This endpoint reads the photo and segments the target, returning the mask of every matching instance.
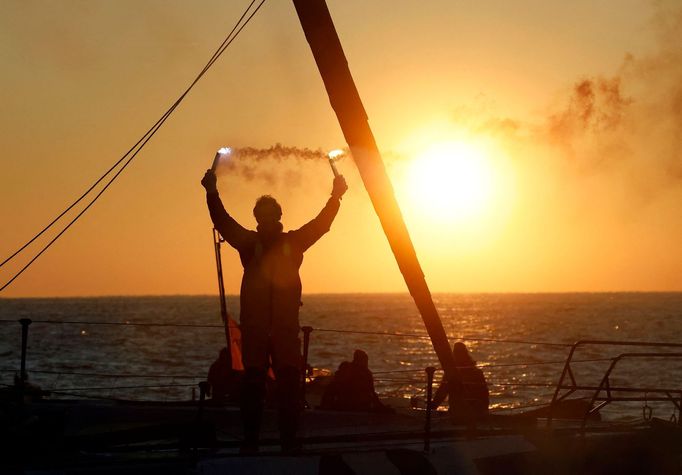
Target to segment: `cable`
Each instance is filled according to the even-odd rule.
[[[548,342],[517,340],[508,340],[469,336],[459,336],[453,338],[458,340],[469,341],[498,342],[504,343],[521,344],[540,345],[564,347],[570,347],[573,345],[568,343]],[[424,334],[394,333],[350,330],[326,329],[322,328],[313,328],[314,331],[339,333],[360,334],[403,337],[426,339],[430,339],[430,335]]]
[[[151,133],[154,128],[161,123],[170,111],[170,108],[141,138],[92,185],[85,192],[63,211],[51,222],[20,248],[0,264],[1,267],[17,255],[38,238],[86,196],[110,173]],[[219,55],[221,49],[232,35],[239,24],[243,19],[246,14],[254,4],[255,0],[252,0],[247,8],[221,45],[216,51],[211,58],[200,74],[204,74],[208,67],[213,64]],[[194,83],[193,83],[178,100],[175,104],[179,103],[186,94],[190,90]]]
[[[114,322],[92,321],[78,321],[56,320],[32,320],[32,323],[57,324],[68,324],[91,325],[131,326],[154,327],[179,327],[202,328],[224,328],[224,325],[210,324],[177,324],[165,323],[143,322]],[[0,322],[10,322],[17,323],[17,320],[0,320]]]
[[[414,368],[416,369],[404,370],[392,370],[376,371],[372,371],[373,375],[382,374],[403,373],[410,373],[419,372],[423,373],[425,371],[424,368]],[[439,369],[441,368],[437,368],[437,370]]]
[[[557,384],[553,383],[529,382],[530,383],[516,382],[497,382],[488,380],[487,384],[491,386],[502,387],[546,387],[555,388]]]
[[[530,408],[541,407],[545,407],[549,405],[549,401],[544,403],[530,404],[526,405],[514,406],[500,406],[491,408],[489,412],[492,413],[499,412],[507,410],[514,410]]]
[[[115,322],[77,321],[45,320],[32,320],[33,323],[64,324],[103,325],[142,326],[177,327],[218,328],[223,328],[223,325],[199,324],[182,324],[160,323]],[[566,343],[512,340],[484,338],[461,336],[456,339],[468,341],[482,341],[504,343],[569,347],[573,344]],[[410,337],[426,339],[431,338],[427,335],[423,334],[414,334],[379,332],[314,328],[315,331],[353,334],[366,334],[384,336]],[[546,364],[554,364],[563,363],[566,361],[548,361],[548,362],[481,365],[483,367],[525,365]],[[18,320],[2,319],[0,323],[16,323]],[[577,360],[574,362],[587,361],[601,361],[601,359],[595,359],[591,360]],[[424,369],[415,369],[414,371],[421,371]],[[399,370],[402,371],[412,371],[414,370]]]
[[[195,387],[197,384],[167,384],[165,385],[144,385],[122,386],[96,387],[75,387],[65,388],[53,391],[53,392],[66,391],[76,391],[99,390],[129,389],[146,389],[159,388],[182,387]],[[45,390],[49,392],[51,390]]]
[[[76,397],[81,398],[101,400],[110,401],[120,401],[121,399],[109,397],[96,396],[69,392],[65,391],[57,390],[51,390],[50,393],[52,394],[56,394]]]
[[[493,363],[489,364],[485,363],[481,363],[477,365],[478,368],[485,371],[490,368],[502,367],[533,366],[548,365],[561,364],[565,364],[565,360],[549,360],[547,361],[511,363]],[[424,368],[414,368],[416,369],[394,370],[376,371],[372,374],[406,373],[424,372]],[[591,359],[581,359],[571,360],[571,364],[578,363],[612,361],[613,358],[593,358]],[[441,367],[437,367],[436,370],[440,371]],[[466,366],[461,367],[465,368]]]
[[[246,16],[256,0],[252,0],[249,5],[225,39],[201,71],[184,92],[162,116],[138,141],[126,154],[122,157],[84,193],[42,230],[13,254],[1,263],[0,268],[26,248],[85,197],[134,150],[135,151],[112,178],[106,184],[103,188],[75,218],[18,272],[0,288],[1,292],[24,272],[37,259],[92,206],[136,156],[159,129],[196,84],[231,44],[260,9],[266,0],[262,0],[240,27],[239,25]]]
[[[478,368],[483,369],[497,367],[531,366],[544,365],[563,364],[567,361],[563,360],[556,360],[554,361],[544,361],[524,363],[505,363],[481,364]],[[571,363],[597,362],[604,361],[612,361],[613,358],[591,358],[593,359],[571,360]]]
[[[39,370],[30,370],[30,373],[43,374],[53,374],[69,376],[78,376],[104,378],[131,378],[154,379],[205,379],[205,376],[178,375],[168,374],[144,374],[122,373],[100,373],[78,372],[59,371]],[[17,372],[20,370],[7,368],[1,368],[0,372]]]

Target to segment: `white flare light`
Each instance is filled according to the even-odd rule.
[[[221,159],[222,158],[228,156],[232,153],[232,149],[229,147],[221,147],[217,152],[213,161],[211,168],[211,170],[215,172],[216,169]]]
[[[329,161],[330,166],[335,177],[339,177],[339,173],[336,167],[335,160],[345,154],[346,153],[342,150],[340,149],[336,149],[329,152],[328,152],[327,156]]]
[[[329,159],[333,160],[345,154],[345,153],[343,150],[339,149],[334,149],[336,150],[331,150],[328,154]]]

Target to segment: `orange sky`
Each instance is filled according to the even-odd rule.
[[[448,0],[428,2],[329,0],[328,3],[379,146],[383,151],[431,290],[458,292],[682,290],[682,212],[682,14],[674,2],[633,0],[550,2],[536,0],[477,2]],[[277,143],[330,150],[345,144],[291,3],[270,0],[110,191],[2,296],[62,296],[214,293],[216,283],[208,216],[199,180],[222,145],[264,147]],[[0,256],[3,260],[74,199],[148,129],[202,67],[248,2],[104,1],[43,2],[4,1],[0,25],[2,146]],[[338,164],[351,186],[332,231],[307,253],[302,270],[304,292],[372,292],[406,290],[353,163],[347,159]],[[247,227],[255,224],[249,212],[257,195],[270,192],[283,203],[285,228],[299,227],[322,207],[332,182],[327,164],[291,160],[287,163],[263,162],[257,166],[274,176],[275,183],[234,173],[220,175],[219,187],[227,208]],[[486,190],[479,207],[459,214],[425,199],[414,177],[423,150],[451,141],[481,150],[487,181],[474,189]],[[237,293],[241,270],[236,253],[224,249],[227,291]],[[3,284],[26,261],[29,254],[0,269]],[[446,174],[438,187],[461,189],[468,185]]]

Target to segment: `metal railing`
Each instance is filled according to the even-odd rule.
[[[627,358],[682,358],[682,353],[624,353],[615,357],[605,373],[591,400],[587,410],[581,422],[581,430],[584,431],[589,416],[598,412],[604,407],[613,402],[635,401],[646,403],[643,407],[643,418],[650,421],[652,412],[648,405],[648,401],[670,401],[678,412],[675,421],[678,425],[682,424],[682,388],[670,388],[652,387],[638,388],[613,386],[610,381],[611,374],[619,362]],[[644,397],[622,396],[616,394],[623,393],[644,393]],[[662,396],[649,397],[649,393],[662,394]],[[599,404],[594,406],[599,400]]]
[[[459,336],[461,340],[508,343],[517,344],[539,344],[571,348],[565,360],[554,359],[545,361],[481,364],[480,368],[484,370],[500,366],[521,366],[563,364],[561,375],[556,386],[548,382],[495,381],[495,377],[489,378],[488,384],[492,386],[509,387],[555,387],[548,408],[547,422],[550,427],[559,403],[578,391],[588,391],[591,402],[584,415],[583,424],[591,416],[610,403],[625,401],[671,401],[678,412],[677,423],[682,419],[682,389],[659,387],[619,387],[612,384],[610,377],[618,362],[626,358],[648,358],[682,357],[682,353],[625,353],[612,357],[575,358],[577,350],[586,346],[615,346],[666,348],[682,348],[682,343],[660,343],[635,341],[581,340],[572,344],[518,340],[509,340],[471,336]],[[183,324],[143,322],[103,322],[48,320],[33,320],[24,318],[19,320],[1,320],[2,323],[21,323],[21,360],[15,383],[22,386],[28,379],[27,362],[29,327],[32,323],[59,324],[80,324],[134,326],[222,328],[220,324]],[[302,380],[313,379],[307,364],[312,332],[334,332],[368,334],[383,336],[413,338],[428,338],[428,335],[402,333],[374,332],[303,327],[304,336],[303,341],[304,368]],[[423,375],[414,374],[425,370],[416,368],[407,370],[375,371],[376,380],[391,385],[421,386],[424,382]],[[579,384],[573,366],[578,363],[610,361],[610,365],[599,385]],[[172,379],[172,384],[145,385],[149,387],[167,387],[194,386],[195,384],[182,385],[175,383],[174,379],[203,379],[203,376],[134,374],[83,373],[73,372],[74,375],[101,377],[161,378]],[[84,387],[55,389],[54,393],[59,394],[65,390],[78,391],[89,389],[130,389],[131,385],[120,386],[89,385]],[[543,406],[547,403],[524,406],[496,407],[495,410],[504,410]],[[71,374],[63,371],[48,371],[34,370],[35,373],[58,374]],[[413,373],[402,376],[392,376],[396,373]],[[630,396],[636,393],[644,396]],[[11,369],[0,369],[4,372]]]
[[[547,419],[547,425],[551,427],[558,404],[569,396],[579,391],[587,391],[592,393],[591,402],[586,411],[581,423],[583,428],[589,416],[595,414],[601,409],[612,402],[621,401],[638,401],[643,402],[655,400],[645,398],[647,393],[673,393],[682,391],[680,388],[674,389],[651,387],[615,387],[610,384],[610,376],[617,363],[626,357],[643,358],[648,357],[659,358],[663,357],[674,358],[682,357],[682,353],[667,352],[659,353],[623,353],[610,358],[611,362],[599,385],[579,384],[577,380],[571,364],[577,361],[573,359],[578,348],[588,346],[601,346],[655,348],[682,348],[682,343],[673,343],[630,341],[593,340],[579,340],[572,345],[566,360],[550,404]],[[644,393],[644,397],[630,397],[614,396],[613,392]],[[679,404],[675,402],[673,398],[667,396],[656,400],[673,401],[679,411]],[[596,401],[601,401],[597,407],[592,407]],[[600,396],[602,391],[606,391],[606,396]]]

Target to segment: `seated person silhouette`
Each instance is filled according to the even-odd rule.
[[[449,407],[449,411],[452,416],[458,419],[465,419],[462,415],[464,411],[472,411],[474,418],[479,420],[487,418],[488,414],[489,398],[489,390],[483,373],[480,369],[476,367],[476,363],[471,357],[465,345],[460,342],[456,342],[453,347],[453,355],[459,376],[462,380],[464,393],[463,398],[468,407],[463,408],[455,407],[452,403]],[[442,404],[449,395],[449,389],[447,380],[443,379],[434,396],[431,407],[435,409]]]
[[[209,385],[209,391],[208,395],[216,402],[234,402],[238,401],[243,371],[239,371],[235,370],[230,366],[226,347],[223,347],[220,351],[217,359],[210,366],[207,378]]]
[[[372,372],[368,368],[368,354],[361,350],[355,350],[352,362],[346,361],[342,362],[333,377],[332,381],[326,389],[322,397],[320,408],[330,410],[365,412],[395,412],[382,403],[375,392]]]

